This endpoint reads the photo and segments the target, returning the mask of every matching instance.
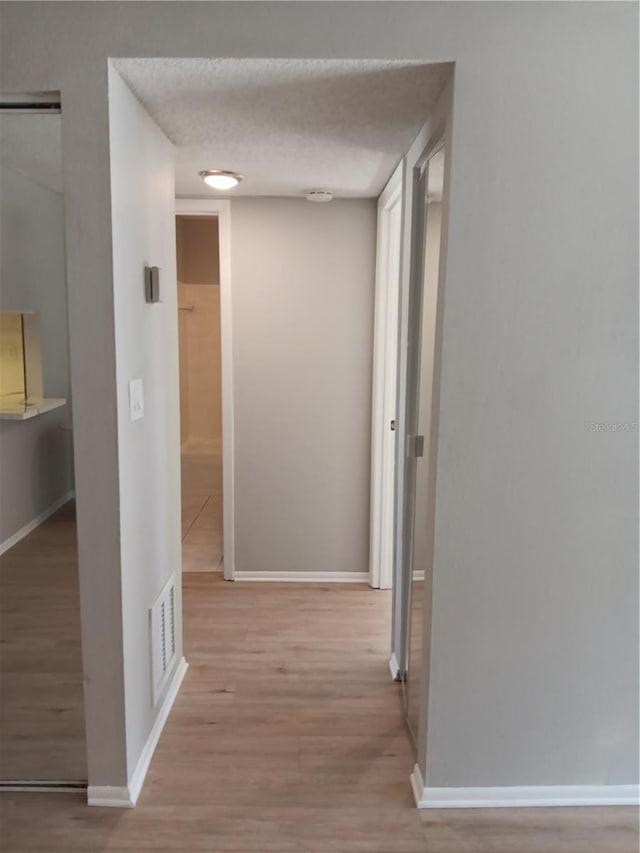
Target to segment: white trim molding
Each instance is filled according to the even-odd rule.
[[[127,786],[118,787],[89,785],[87,795],[88,806],[123,808],[133,808],[138,800],[151,760],[163,729],[188,668],[186,660],[182,657],[177,666],[158,715],[143,749],[137,764]]]
[[[235,573],[233,579],[239,581],[282,582],[336,583],[358,583],[369,584],[369,572],[276,572],[240,571]]]
[[[372,403],[370,522],[370,585],[374,588],[391,589],[393,584],[394,540],[395,457],[396,433],[391,431],[391,421],[398,421],[396,406],[398,363],[398,331],[403,202],[404,161],[402,160],[392,175],[378,200],[377,213],[377,242],[374,329]]]
[[[640,804],[640,785],[573,785],[477,787],[465,788],[425,788],[420,768],[416,765],[411,776],[411,783],[417,807],[421,809],[522,807],[615,806]]]
[[[219,241],[221,352],[222,421],[223,508],[224,576],[226,580],[234,580],[235,562],[235,520],[234,418],[232,311],[231,262],[231,204],[230,200],[175,198],[175,215],[214,216],[218,217]]]
[[[142,789],[147,772],[156,747],[164,727],[187,671],[188,665],[183,656],[178,663],[157,717],[128,784],[132,805],[135,805]]]
[[[15,533],[0,544],[0,555],[3,554],[24,538],[39,526],[70,500],[74,498],[75,494],[74,490],[70,490],[52,504],[43,512]]]
[[[89,785],[87,795],[88,806],[97,807],[126,808],[133,808],[135,804],[131,799],[130,791],[128,786],[117,787],[113,786],[93,786]]]
[[[394,651],[389,660],[389,667],[391,674],[392,680],[396,681],[400,680],[399,676],[400,674],[400,668]]]

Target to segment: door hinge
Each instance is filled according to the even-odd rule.
[[[396,427],[396,423],[395,419],[394,419],[390,421],[390,427],[391,431],[395,431]]]

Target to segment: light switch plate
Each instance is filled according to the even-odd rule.
[[[144,402],[143,379],[134,379],[129,382],[129,395],[130,421],[134,421],[144,417]]]

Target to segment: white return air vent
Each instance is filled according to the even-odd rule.
[[[157,704],[172,673],[177,658],[176,641],[175,575],[172,575],[158,597],[150,612],[151,650],[152,658],[153,706]]]

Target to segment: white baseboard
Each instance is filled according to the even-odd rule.
[[[153,755],[163,729],[188,668],[188,664],[183,656],[179,662],[159,712],[128,785],[123,787],[112,787],[88,786],[88,805],[103,807],[130,808],[134,807],[141,791]]]
[[[394,651],[391,656],[389,660],[389,668],[392,676],[392,680],[396,681],[400,680],[399,679],[400,668]]]
[[[140,793],[152,758],[163,729],[188,668],[186,660],[182,656],[178,664],[155,722],[140,756],[138,763],[129,781],[129,789],[133,806],[136,803]]]
[[[288,582],[327,583],[361,583],[369,585],[369,572],[268,572],[236,571],[232,579],[236,581]]]
[[[182,567],[182,574],[196,574],[223,573],[223,566],[221,562],[213,566],[208,566],[204,568],[188,568]]]
[[[427,807],[421,803],[423,803],[425,788],[421,771],[418,765],[416,764],[410,777],[410,780],[415,801],[418,809],[425,808]]]
[[[100,807],[127,808],[132,808],[135,804],[131,798],[130,791],[128,786],[117,787],[111,786],[92,786],[90,785],[87,790],[87,801],[89,806]]]
[[[15,533],[0,544],[0,556],[7,551],[24,538],[75,496],[74,490],[70,490],[51,505],[43,512]]]
[[[636,785],[575,785],[478,787],[464,788],[431,788],[425,787],[419,767],[416,765],[411,776],[411,782],[417,807],[421,809],[522,807],[546,807],[636,805],[640,804],[640,787]]]

